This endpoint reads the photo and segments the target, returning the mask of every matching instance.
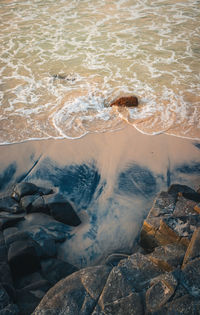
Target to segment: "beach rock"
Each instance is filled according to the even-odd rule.
[[[53,285],[55,284],[62,279],[75,272],[78,270],[76,267],[70,264],[59,259],[53,258],[49,259],[46,259],[41,261],[42,275]]]
[[[16,184],[14,187],[12,195],[13,198],[18,201],[24,196],[29,195],[39,194],[40,195],[45,195],[53,193],[53,191],[51,188],[47,188],[39,187],[32,183],[26,182],[23,182]]]
[[[24,205],[28,204],[27,205],[26,210],[27,213],[34,213],[39,212],[50,215],[50,212],[48,206],[45,202],[44,197],[42,196],[38,196],[38,193],[35,197],[34,199],[33,196],[29,196],[31,197],[26,199],[28,200],[25,200]]]
[[[200,257],[200,227],[197,227],[194,232],[188,247],[184,258],[183,265],[187,264],[190,261],[196,258]]]
[[[168,192],[168,193],[173,195],[176,196],[179,194],[177,193],[195,193],[195,190],[185,185],[175,184],[173,184],[169,187]]]
[[[110,104],[110,106],[114,106],[127,107],[133,107],[138,106],[138,98],[135,96],[128,96],[126,97],[121,97],[117,99]]]
[[[25,274],[31,273],[39,269],[40,268],[40,264],[39,259],[37,255],[35,242],[31,240],[24,240],[22,241],[17,241],[11,244],[8,251],[8,262],[10,266],[13,278],[16,278]]]
[[[89,314],[93,311],[99,297],[105,284],[107,278],[110,271],[110,267],[106,266],[95,266],[86,268],[74,273],[66,278],[58,282],[54,287],[49,290],[42,300],[33,313],[33,315],[40,315],[48,313],[48,315],[63,314],[75,315],[76,314]]]
[[[117,254],[112,254],[107,257],[105,261],[105,264],[109,266],[114,266],[118,265],[119,261],[123,259],[128,258],[128,255],[124,254],[116,253]]]
[[[194,298],[187,294],[183,296],[181,296],[181,297],[174,300],[174,299],[166,304],[165,306],[158,311],[152,314],[159,315],[195,315],[200,314],[200,302],[199,300]]]
[[[1,198],[0,201],[0,212],[3,211],[15,214],[23,212],[23,210],[17,201],[12,198],[9,196],[7,197]]]
[[[25,196],[20,199],[20,204],[23,209],[26,210],[27,213],[30,213],[32,208],[32,204],[33,204],[35,200],[41,197],[39,194],[34,194],[36,195],[29,195]],[[36,209],[36,206],[35,207]]]
[[[175,244],[177,243],[174,243],[163,246],[160,246],[155,248],[155,249],[151,254],[147,255],[148,258],[161,269],[164,271],[171,271],[179,266],[183,265],[182,264],[185,253],[185,248],[183,245]]]
[[[7,250],[3,234],[0,230],[0,262],[3,262],[7,260]]]
[[[181,276],[181,282],[183,286],[187,289],[190,295],[200,298],[200,258],[197,258],[189,262],[185,265],[183,266]]]
[[[81,222],[79,218],[74,210],[72,206],[64,196],[60,194],[54,194],[47,196],[43,196],[45,204],[48,208],[52,217],[56,220],[65,224],[72,226],[76,226],[80,224]]]
[[[6,228],[15,226],[19,221],[24,220],[24,214],[12,214],[4,212],[1,212],[0,215],[0,229],[3,230]]]
[[[44,226],[42,226],[38,224],[29,226],[28,230],[27,231],[34,240],[39,243],[46,239],[52,239],[56,241],[57,242],[62,242],[66,240],[67,234],[69,230],[69,227],[64,224],[63,223],[54,221],[55,222],[49,222]]]
[[[0,265],[0,283],[7,284],[12,286],[13,284],[13,280],[11,275],[11,271],[9,266],[7,262],[5,261],[6,262],[1,262]]]
[[[150,288],[146,291],[146,304],[147,312],[154,312],[158,310],[171,298],[175,291],[177,285],[177,281],[171,273],[167,273],[165,274],[160,276],[152,280]]]
[[[15,304],[8,304],[4,309],[0,310],[0,315],[15,315],[20,314],[19,311],[19,309],[17,305]]]
[[[196,206],[196,202],[191,200],[189,200],[185,198],[182,196],[178,196],[175,208],[173,212],[173,216],[177,216],[178,217],[180,216],[195,215],[197,214],[194,208]]]
[[[196,202],[200,202],[200,194],[196,192],[190,193],[184,192],[186,193],[182,193],[183,197],[187,199],[192,200]]]
[[[18,241],[22,241],[31,240],[31,238],[29,234],[25,231],[19,231],[15,232],[13,234],[5,235],[5,243],[7,248],[9,248],[11,244]]]
[[[0,285],[0,310],[6,307],[10,302],[10,298],[7,292],[1,284]]]
[[[21,290],[17,291],[17,303],[20,313],[20,315],[27,315],[32,314],[32,313],[35,309],[39,303],[40,302],[40,298],[37,298],[32,292],[28,291],[19,291]]]

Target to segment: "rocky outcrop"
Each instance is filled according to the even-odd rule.
[[[58,244],[66,239],[69,226],[78,226],[81,222],[73,207],[63,195],[55,193],[51,188],[47,188],[39,187],[32,183],[22,182],[14,186],[12,193],[0,199],[0,314],[13,314],[28,315],[32,313],[45,294],[54,284],[77,270],[76,267],[68,263],[57,258],[57,250]],[[31,225],[26,229],[19,228],[18,224],[23,221],[29,216],[37,215],[36,212],[40,212],[45,213],[47,220],[45,227],[40,226],[40,224]]]
[[[144,315],[161,315],[174,314],[179,315],[200,314],[200,218],[195,209],[198,201],[197,194],[189,187],[173,184],[167,192],[161,192],[156,199],[153,206],[143,224],[140,236],[140,244],[142,248],[138,245],[135,253],[128,256],[120,254],[111,255],[106,261],[107,265],[90,267],[76,272],[62,280],[49,290],[33,313],[35,315],[52,314],[119,315]]]
[[[121,97],[113,101],[110,105],[111,106],[128,107],[134,107],[138,106],[138,98],[135,96],[129,96],[125,97]]]

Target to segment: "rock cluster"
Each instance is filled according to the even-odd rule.
[[[0,199],[0,314],[22,314],[26,315],[31,314],[47,291],[61,279],[78,270],[76,267],[57,258],[57,244],[66,240],[65,225],[78,226],[81,222],[73,207],[63,195],[56,193],[50,188],[39,187],[32,183],[22,182],[14,186],[12,193]],[[33,213],[43,213],[47,218],[50,217],[55,220],[48,221],[44,228],[38,224],[30,227],[28,230],[19,228],[18,224],[24,220]]]
[[[156,199],[142,227],[140,238],[140,243],[133,254],[129,256],[117,254],[107,259],[107,264],[83,269],[72,274],[59,282],[49,290],[33,313],[33,315],[39,315],[46,314],[50,315],[65,314],[74,315],[78,314],[93,315],[145,315],[173,315],[200,314],[200,238],[199,193],[186,186],[173,184],[167,192],[161,192]]]

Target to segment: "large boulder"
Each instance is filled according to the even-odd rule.
[[[9,196],[5,197],[0,199],[0,212],[3,211],[15,214],[23,212],[23,210],[19,204],[16,200]]]
[[[62,194],[57,193],[55,194],[48,195],[37,197],[39,198],[34,199],[31,205],[29,205],[28,212],[38,212],[49,213],[54,219],[67,225],[74,226],[78,226],[81,222],[78,216],[70,203]]]
[[[59,259],[53,258],[49,258],[51,259],[45,259],[41,261],[42,275],[53,285],[55,284],[62,279],[75,272],[78,270],[76,267],[66,262]]]
[[[66,278],[58,282],[53,288],[49,290],[35,310],[33,314],[38,315],[46,314],[51,315],[60,314],[77,315],[81,314],[84,315],[91,314],[96,304],[105,284],[107,278],[110,271],[110,267],[106,266],[98,266],[94,267],[90,267],[86,268],[74,273]]]
[[[18,278],[18,277],[35,271],[39,269],[40,267],[40,263],[39,258],[38,258],[36,249],[37,245],[33,240],[23,240],[19,241],[16,241],[11,244],[8,251],[8,262],[10,266],[13,278]]]
[[[125,97],[121,97],[113,101],[110,105],[111,106],[129,107],[133,107],[138,106],[138,98],[135,96],[129,96]]]

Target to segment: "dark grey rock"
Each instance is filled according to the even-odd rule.
[[[198,259],[193,260],[185,265],[184,265],[182,269],[181,280],[182,285],[185,287],[192,296],[200,298],[200,258],[196,258]]]
[[[196,299],[195,299],[189,295],[185,295],[168,303],[167,304],[165,307],[158,312],[154,313],[156,315],[196,315],[200,314],[200,300]]]
[[[72,206],[64,196],[60,194],[51,194],[53,195],[48,195],[43,197],[45,202],[45,204],[48,208],[52,217],[56,220],[68,225],[72,226],[76,226],[80,224],[81,222],[79,218],[74,210]]]
[[[110,266],[114,266],[113,267],[117,265],[118,265],[119,261],[123,259],[128,258],[128,255],[124,254],[116,253],[117,254],[112,254],[107,257],[105,261],[105,264]]]
[[[0,282],[5,284],[7,283],[12,285],[13,283],[12,277],[11,275],[11,271],[9,266],[7,262],[1,262],[0,265]]]
[[[174,184],[170,186],[168,190],[168,192],[169,194],[177,196],[179,192],[180,193],[193,193],[196,191],[191,188],[185,185],[175,184]]]
[[[34,272],[40,268],[40,264],[39,259],[37,255],[35,242],[31,240],[26,240],[28,241],[17,241],[11,244],[8,251],[8,260],[11,270],[13,278],[16,278],[22,275]]]
[[[0,285],[0,309],[2,309],[6,307],[10,302],[10,298],[7,292],[1,284]]]
[[[39,187],[32,183],[26,182],[22,182],[17,184],[16,184],[13,190],[12,197],[18,201],[23,197],[28,195],[32,195],[37,194],[44,195],[53,193],[53,191],[51,188],[47,188]]]
[[[9,197],[5,197],[1,199],[0,200],[0,212],[3,211],[9,212],[15,214],[23,212],[23,210],[17,201],[12,198],[8,196]]]
[[[184,265],[188,262],[196,258],[200,257],[200,227],[197,227],[194,232],[192,238],[185,254],[184,260],[183,263]]]
[[[20,199],[20,204],[23,209],[26,210],[27,213],[31,212],[32,206],[32,205],[36,199],[40,198],[41,196],[38,194],[34,194],[36,195],[29,195],[25,196]]]
[[[182,194],[184,198],[186,198],[190,200],[192,200],[196,202],[200,202],[200,194],[196,192],[191,193],[187,192],[183,192],[183,194]]]
[[[19,314],[19,309],[17,305],[15,304],[11,304],[7,305],[4,309],[0,310],[0,315],[15,315]]]
[[[33,200],[31,204],[26,209],[27,213],[30,213],[41,212],[45,214],[50,214],[50,211],[47,204],[46,204],[43,196],[39,196],[39,198],[37,194],[37,198],[32,198]]]
[[[196,204],[196,202],[187,199],[182,196],[179,196],[177,200],[175,208],[173,214],[173,216],[180,217],[180,216],[195,215],[197,214],[194,208]]]
[[[154,251],[152,253],[148,255],[148,257],[154,264],[158,265],[161,270],[165,271],[171,271],[176,268],[180,265],[182,265],[182,264],[186,250],[184,246],[180,244],[173,243],[167,245],[156,247]]]
[[[15,284],[15,288],[19,290],[20,289],[22,289],[26,287],[35,283],[37,283],[43,280],[47,281],[46,280],[43,276],[42,276],[40,272],[33,272],[35,273],[28,274],[21,277],[17,279],[16,278]]]
[[[171,215],[173,212],[175,207],[176,199],[174,195],[166,192],[161,192],[157,197],[155,200],[153,205],[150,211],[148,216],[159,217],[160,217],[167,214],[167,215]]]
[[[20,241],[31,240],[31,238],[29,234],[25,231],[18,231],[11,234],[7,235],[9,236],[5,236],[5,241],[7,248],[9,248],[11,244],[17,241]]]
[[[51,259],[46,259],[41,261],[42,273],[43,276],[53,285],[57,283],[60,280],[77,271],[78,269],[74,266],[68,263],[58,259],[54,258],[49,258]]]
[[[66,278],[57,283],[53,288],[49,290],[33,313],[33,314],[42,315],[46,314],[50,315],[63,314],[73,315],[77,315],[81,314],[86,315],[90,314],[93,310],[102,291],[111,268],[107,266],[97,266],[93,267],[86,268],[74,273]]]
[[[17,291],[17,304],[19,308],[20,312],[20,315],[28,315],[32,313],[35,309],[39,303],[40,302],[40,298],[37,298],[35,295],[28,291],[19,291],[21,290]]]
[[[0,229],[3,230],[6,228],[12,227],[16,225],[19,221],[24,220],[24,214],[17,214],[19,215],[14,214],[10,214],[5,212],[1,212],[0,215]]]
[[[66,240],[67,234],[69,231],[69,227],[64,224],[63,223],[54,221],[55,222],[49,222],[44,226],[39,225],[35,225],[29,226],[29,228],[27,231],[34,240],[39,243],[43,241],[44,240],[52,239],[56,241],[57,242],[62,242]]]
[[[174,277],[172,273],[166,273],[162,275],[155,278],[151,281],[151,285],[149,289],[147,290],[146,295],[146,307],[148,312],[153,312],[158,310],[171,298],[175,291],[177,285],[177,281]]]

